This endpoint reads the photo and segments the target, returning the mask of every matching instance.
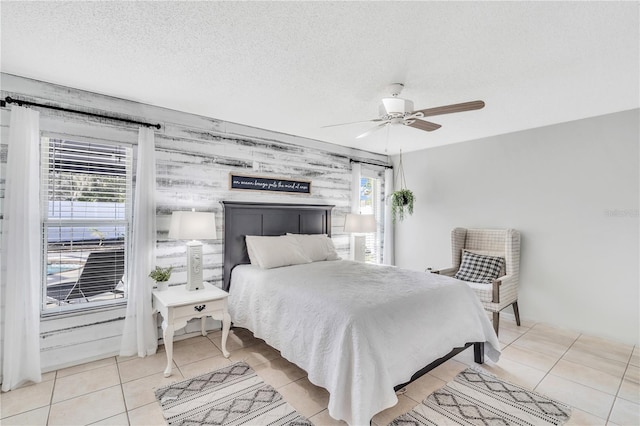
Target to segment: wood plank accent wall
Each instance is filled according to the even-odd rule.
[[[351,159],[382,164],[390,163],[387,156],[232,123],[33,80],[8,74],[1,74],[2,82],[1,98],[7,96],[36,102],[162,124],[162,129],[156,130],[157,204],[157,265],[175,267],[170,284],[186,283],[186,248],[184,242],[169,240],[167,236],[171,211],[192,209],[216,213],[218,240],[204,242],[204,278],[218,286],[222,282],[223,230],[222,200],[328,204],[335,204],[332,233],[340,256],[348,257],[349,236],[342,231],[345,215],[350,212]],[[123,325],[124,307],[47,319],[41,321],[41,343],[43,372],[117,354]],[[82,140],[109,140],[136,144],[139,127],[118,121],[38,108],[41,115],[41,130],[44,135],[55,135]],[[308,195],[229,191],[228,172],[285,177],[312,181],[312,193]],[[0,204],[4,197],[5,173],[10,106],[0,109]],[[185,333],[197,332],[198,326],[190,323]],[[376,175],[384,179],[384,168],[374,168]]]

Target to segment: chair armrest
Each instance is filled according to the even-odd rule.
[[[436,274],[444,275],[452,277],[453,276],[454,276],[458,269],[451,267],[449,268],[448,268],[437,270],[426,270],[429,272]]]
[[[506,275],[501,277],[500,277],[493,281],[492,284],[493,290],[492,288],[493,303],[499,303],[500,299],[500,286],[505,285],[510,285],[515,284],[517,276],[513,275]]]

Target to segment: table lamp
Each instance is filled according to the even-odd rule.
[[[364,262],[365,260],[366,238],[365,233],[370,233],[375,232],[377,227],[375,217],[373,214],[347,214],[345,222],[344,231],[354,234],[354,260],[357,261]]]
[[[169,233],[169,238],[184,240],[190,240],[187,244],[187,282],[186,286],[187,290],[199,290],[204,288],[203,282],[202,259],[202,243],[198,240],[216,239],[215,213],[199,212],[193,211],[173,211],[172,215]]]

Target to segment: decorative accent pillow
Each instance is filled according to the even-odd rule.
[[[504,252],[492,251],[485,250],[467,249],[463,249],[463,254],[468,251],[469,252],[480,255],[501,258],[505,258]],[[506,258],[500,270],[498,277],[502,277],[502,276],[506,275]]]
[[[498,278],[501,269],[504,263],[504,258],[500,257],[489,256],[481,255],[467,251],[464,251],[460,267],[454,278],[469,282],[482,283],[488,284],[492,283],[494,279]]]
[[[269,269],[279,267],[306,263],[310,263],[312,259],[305,255],[301,246],[295,238],[286,235],[280,236],[251,236],[247,235],[245,239],[251,264],[256,265],[263,269]]]
[[[313,261],[338,260],[342,259],[338,255],[332,240],[325,234],[295,234],[287,233],[287,235],[296,239],[301,246],[305,255]]]

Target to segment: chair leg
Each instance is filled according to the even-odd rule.
[[[496,335],[498,335],[499,325],[499,312],[493,312],[493,325]]]
[[[521,325],[518,306],[517,300],[512,304],[514,313],[516,320],[517,326],[519,326]]]

